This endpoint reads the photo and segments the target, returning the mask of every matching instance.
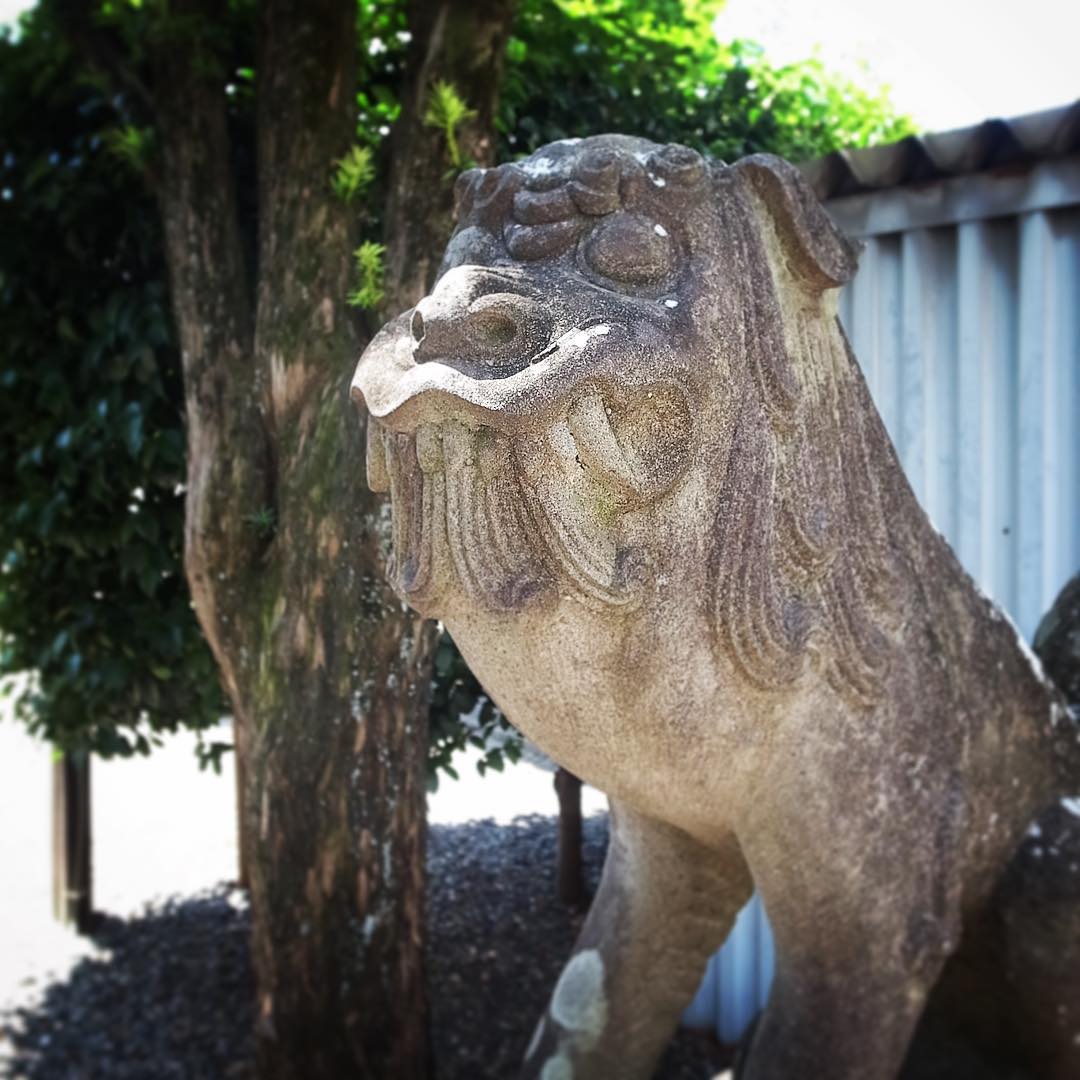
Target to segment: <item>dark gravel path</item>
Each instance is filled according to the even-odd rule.
[[[110,956],[80,961],[67,980],[52,983],[36,1001],[0,1015],[0,1077],[23,1080],[244,1080],[251,1076],[252,986],[247,947],[248,918],[241,895],[224,887],[206,894],[177,899],[132,920],[107,919],[97,937]],[[582,920],[554,899],[555,820],[535,815],[505,827],[486,822],[431,827],[429,850],[429,972],[432,1002],[432,1037],[438,1080],[501,1080],[514,1076],[522,1054]],[[670,1047],[656,1076],[662,1080],[704,1080],[719,1071],[725,1059],[709,1041],[684,1033]],[[606,818],[596,817],[585,822],[585,857],[591,883],[596,886],[606,841]]]
[[[249,923],[243,894],[225,887],[212,892],[173,900],[131,920],[107,919],[94,936],[106,955],[80,960],[66,980],[51,983],[36,1002],[0,1016],[0,1029],[12,1045],[10,1061],[0,1057],[0,1077],[34,1080],[205,1080],[250,1076],[253,987],[248,956]]]

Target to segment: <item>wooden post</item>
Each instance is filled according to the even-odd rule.
[[[89,755],[62,754],[53,763],[53,905],[55,918],[66,925],[73,925],[80,934],[90,930],[92,909],[90,761]]]
[[[248,775],[249,739],[249,723],[234,713],[233,720],[233,741],[235,761],[237,851],[237,885],[244,890],[250,889],[250,862],[252,855],[251,847],[252,843],[246,810]]]
[[[557,880],[558,899],[567,904],[580,908],[587,906],[588,898],[584,879],[582,855],[582,823],[581,796],[582,780],[561,767],[555,773],[554,784],[559,801],[559,834]]]

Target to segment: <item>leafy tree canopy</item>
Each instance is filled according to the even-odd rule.
[[[915,131],[911,120],[896,114],[884,89],[866,89],[828,72],[817,59],[779,67],[770,65],[759,46],[747,41],[723,42],[723,0],[524,0],[509,48],[501,121],[507,158],[552,141],[609,131],[637,134],[659,142],[680,141],[728,162],[754,152],[771,152],[799,161],[842,147],[894,141]]]
[[[181,564],[185,462],[181,386],[156,214],[130,162],[141,150],[140,134],[119,122],[114,104],[80,77],[79,61],[37,15],[29,17],[20,41],[0,39],[0,501],[0,674],[36,670],[37,676],[20,696],[19,711],[37,733],[66,749],[116,756],[148,751],[156,733],[184,725],[203,730],[223,711],[214,664],[192,614]]]

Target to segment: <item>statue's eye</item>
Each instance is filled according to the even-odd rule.
[[[588,237],[584,251],[585,261],[592,270],[610,279],[635,285],[653,284],[664,280],[670,275],[674,262],[674,246],[666,228],[640,215],[629,213],[616,213],[606,218]]]

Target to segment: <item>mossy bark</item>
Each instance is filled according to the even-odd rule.
[[[259,647],[244,612],[247,602],[247,578],[264,545],[247,521],[270,501],[273,484],[268,433],[261,419],[261,406],[254,355],[254,324],[248,271],[244,262],[224,98],[211,47],[196,33],[189,33],[180,48],[172,41],[155,55],[154,111],[162,162],[156,173],[156,191],[162,216],[172,306],[182,350],[187,438],[187,494],[185,516],[185,569],[196,613],[216,659],[225,689],[233,706],[238,785],[243,792],[251,724],[251,704],[244,659]],[[175,3],[170,15],[195,27],[210,27],[210,10],[196,2]],[[240,827],[240,878],[246,882],[250,843],[246,831]]]
[[[353,215],[330,191],[331,169],[354,141],[356,64],[355,9],[350,0],[268,1],[261,7],[257,60],[258,243],[253,289],[240,238],[221,71],[215,67],[211,11],[179,4],[185,46],[161,50],[155,103],[164,159],[159,191],[187,389],[189,478],[186,560],[194,601],[235,709],[246,774],[242,817],[252,902],[259,1075],[263,1077],[424,1077],[428,1072],[423,946],[424,778],[432,632],[393,598],[380,575],[385,512],[363,483],[363,423],[347,400],[348,381],[360,344],[347,297],[355,233]]]
[[[518,0],[477,0],[466,5],[452,0],[413,0],[409,8],[410,45],[409,76],[403,91],[402,116],[391,138],[390,182],[384,226],[387,241],[385,310],[393,315],[414,305],[430,289],[453,224],[453,168],[443,132],[424,123],[424,116],[433,84],[446,79],[475,114],[456,134],[463,164],[485,166],[494,164],[494,123],[508,40]]]

